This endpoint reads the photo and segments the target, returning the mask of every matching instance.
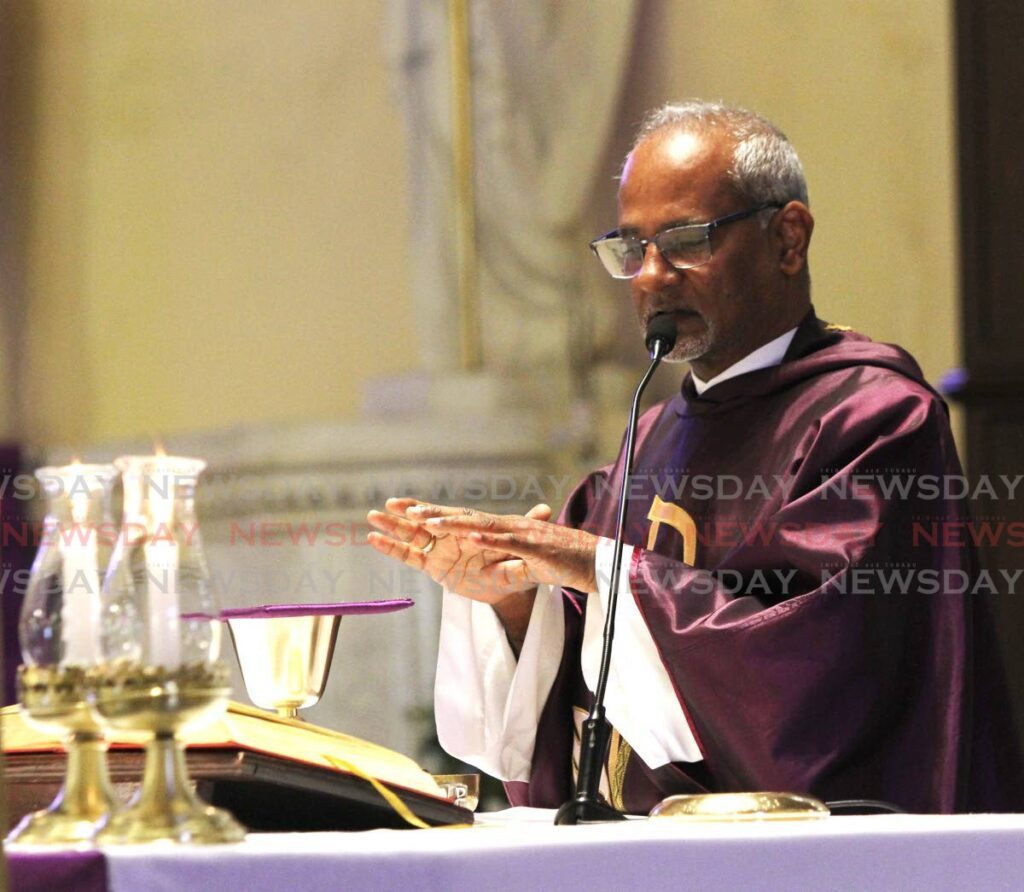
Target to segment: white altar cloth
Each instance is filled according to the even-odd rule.
[[[104,848],[113,892],[221,892],[225,890],[311,892],[342,890],[575,890],[735,890],[739,889],[918,890],[1019,890],[1024,872],[1024,815],[894,815],[831,817],[821,821],[699,825],[640,821],[584,827],[553,827],[551,811],[511,809],[481,818],[476,827],[426,830],[275,834],[252,834],[241,844],[214,847],[158,845]]]

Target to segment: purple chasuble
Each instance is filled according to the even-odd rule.
[[[887,800],[911,812],[995,811],[1024,809],[1024,780],[996,651],[987,594],[968,546],[943,544],[967,516],[964,501],[945,497],[943,481],[962,478],[944,404],[905,351],[823,323],[811,311],[801,324],[782,364],[729,379],[698,397],[688,376],[680,395],[652,408],[641,417],[625,539],[636,548],[629,575],[632,591],[700,747],[704,761],[648,768],[616,733],[607,763],[609,797],[620,809],[643,814],[665,796],[677,793],[757,790],[807,792],[824,800],[863,798]],[[571,796],[573,785],[574,710],[590,706],[579,663],[585,596],[565,589],[566,637],[562,663],[541,716],[529,784],[508,784],[512,804],[555,807]],[[559,522],[612,537],[622,468],[620,462],[589,475],[570,497]]]

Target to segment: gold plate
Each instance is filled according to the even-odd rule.
[[[749,821],[809,820],[828,817],[830,812],[822,802],[810,796],[789,793],[767,792],[744,792],[669,796],[654,807],[649,814],[650,818],[668,819],[680,821],[730,822]]]

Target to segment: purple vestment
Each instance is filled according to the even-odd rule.
[[[636,546],[630,571],[630,586],[705,759],[649,769],[616,734],[608,762],[611,801],[627,811],[645,812],[665,795],[688,792],[758,790],[808,792],[824,800],[863,798],[887,800],[913,812],[1017,810],[1024,806],[1021,766],[996,655],[986,584],[978,578],[972,548],[960,544],[967,506],[945,492],[947,482],[963,480],[944,405],[905,351],[823,323],[810,314],[801,324],[782,364],[727,380],[698,397],[688,377],[679,395],[646,411],[641,419],[625,541]],[[512,803],[555,807],[572,795],[573,707],[590,707],[580,668],[583,595],[565,591],[566,640],[562,663],[539,722],[529,785],[508,784]],[[612,536],[621,472],[620,462],[588,476],[569,499],[561,522],[604,536]]]

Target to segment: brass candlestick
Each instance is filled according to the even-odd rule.
[[[230,693],[229,671],[224,663],[194,664],[169,669],[132,663],[116,663],[96,668],[91,674],[95,711],[104,724],[114,729],[149,733],[150,737],[145,749],[145,765],[140,791],[127,809],[109,817],[94,837],[98,844],[123,844],[167,840],[185,843],[224,843],[244,840],[245,830],[228,812],[203,803],[192,790],[184,760],[184,749],[176,735],[190,727],[199,727],[215,720],[225,707]]]
[[[225,707],[230,690],[228,668],[218,661],[221,638],[219,615],[195,509],[195,492],[205,461],[191,458],[159,455],[120,457],[114,464],[123,472],[124,520],[104,581],[101,641],[105,661],[91,671],[92,705],[101,724],[117,730],[139,732],[147,737],[142,785],[137,796],[125,811],[110,817],[95,836],[99,843],[135,843],[163,840],[185,843],[233,842],[244,838],[244,829],[227,812],[205,805],[191,790],[178,733],[214,721]]]
[[[116,799],[109,777],[105,755],[107,747],[100,728],[86,702],[86,671],[81,667],[45,666],[41,667],[21,666],[18,673],[19,700],[26,718],[43,732],[65,736],[67,757],[65,781],[60,791],[48,808],[25,816],[7,837],[7,843],[30,844],[61,844],[85,842],[93,836],[97,822],[115,810]]]
[[[117,472],[113,466],[75,463],[66,466],[40,468],[36,473],[47,505],[41,542],[32,566],[19,620],[19,639],[25,663],[18,672],[19,699],[26,720],[47,733],[63,738],[68,756],[64,784],[49,808],[26,816],[8,837],[8,842],[39,844],[64,844],[89,840],[96,822],[116,806],[106,767],[105,746],[100,729],[87,706],[86,670],[101,659],[100,630],[101,597],[100,580],[111,550],[109,498]]]

